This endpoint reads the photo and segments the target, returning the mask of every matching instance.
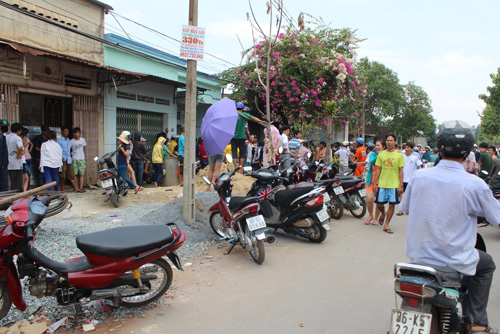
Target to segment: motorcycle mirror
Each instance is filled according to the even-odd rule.
[[[482,170],[481,173],[483,173],[485,175],[489,175],[489,172],[485,171],[487,170]]]
[[[232,158],[231,154],[227,153],[229,154],[226,154],[226,158],[229,163],[232,163],[233,162],[233,158]]]
[[[280,146],[278,149],[278,153],[281,154],[283,153],[283,147]]]
[[[244,172],[252,172],[252,167],[250,166],[247,166],[243,167]]]
[[[96,162],[100,159],[96,156],[95,158],[94,158],[95,163]]]
[[[203,176],[203,180],[209,185],[211,185],[211,183],[207,177],[208,176]]]

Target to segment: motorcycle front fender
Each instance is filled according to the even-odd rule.
[[[21,283],[18,276],[17,270],[14,264],[10,262],[7,272],[7,277],[6,286],[8,290],[12,300],[13,304],[21,311],[26,311],[27,305],[23,297],[22,292],[22,288]]]
[[[219,204],[218,202],[211,206],[209,210],[211,212],[215,211],[219,211]]]

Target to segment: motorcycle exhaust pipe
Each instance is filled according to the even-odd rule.
[[[268,237],[267,235],[266,242],[270,244],[274,243],[276,239],[273,235],[269,235]]]

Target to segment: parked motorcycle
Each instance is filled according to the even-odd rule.
[[[214,232],[222,239],[232,244],[230,249],[227,254],[230,254],[237,244],[241,245],[244,249],[248,250],[253,260],[258,264],[262,264],[265,259],[265,251],[263,242],[266,238],[265,233],[266,223],[262,215],[259,214],[259,207],[258,199],[253,196],[242,197],[232,196],[231,193],[232,187],[230,183],[232,176],[242,167],[238,167],[230,172],[219,175],[215,183],[214,188],[219,196],[219,201],[209,209],[211,213],[209,218],[210,224]],[[232,157],[228,154],[226,157],[229,163],[232,164]],[[207,177],[203,176],[204,181],[208,184],[211,184]]]
[[[116,151],[105,154],[100,160],[98,157],[94,157],[94,161],[97,161],[99,166],[99,179],[100,179],[102,188],[106,191],[102,194],[106,194],[108,198],[114,207],[118,207],[120,197],[127,195],[129,187],[127,183],[121,178],[115,165],[112,159],[117,151]],[[106,165],[105,168],[102,166]]]
[[[164,295],[170,286],[173,276],[170,264],[162,257],[167,256],[178,269],[182,270],[181,262],[175,251],[185,243],[185,235],[174,222],[163,225],[122,227],[81,235],[76,238],[76,245],[83,252],[83,256],[69,260],[64,263],[55,261],[36,249],[32,241],[36,236],[36,229],[45,217],[49,203],[60,195],[54,195],[49,197],[38,198],[31,196],[16,201],[4,214],[8,223],[1,230],[0,247],[2,255],[0,259],[0,320],[8,313],[12,303],[23,312],[27,307],[22,292],[21,280],[27,277],[29,290],[32,295],[40,298],[46,296],[55,296],[59,305],[74,305],[76,310],[81,310],[80,299],[89,297],[91,300],[106,299],[112,300],[116,306],[135,307],[148,304]]]
[[[462,303],[467,292],[467,287],[463,285],[461,274],[448,268],[442,268],[428,265],[405,263],[396,263],[394,268],[395,284],[395,292],[402,300],[399,308],[393,308],[392,313],[390,334],[411,333],[433,334],[452,333],[469,333],[465,327],[465,320],[462,313]],[[487,251],[482,237],[478,233],[476,248]]]
[[[355,177],[350,175],[348,176],[339,176],[344,193],[338,195],[339,199],[342,201],[344,208],[350,211],[353,216],[357,218],[361,218],[365,215],[367,210],[365,182],[360,178]]]

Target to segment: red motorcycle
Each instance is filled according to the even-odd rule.
[[[243,248],[248,250],[254,261],[258,264],[263,264],[265,257],[265,252],[263,242],[265,238],[265,233],[266,223],[262,215],[259,214],[259,201],[257,197],[253,196],[241,197],[231,196],[232,187],[230,184],[231,177],[242,167],[239,167],[228,173],[221,174],[216,181],[214,187],[219,196],[220,200],[211,207],[210,224],[214,232],[223,240],[233,244],[227,254],[230,254],[236,245],[240,244]],[[211,183],[205,175],[203,178],[207,184]]]
[[[36,229],[46,215],[47,207],[52,200],[56,199],[59,195],[41,198],[27,197],[17,201],[5,212],[7,222],[0,231],[0,248],[2,256],[0,260],[0,319],[5,317],[13,303],[19,310],[24,311],[27,306],[22,294],[21,279],[27,277],[30,294],[38,297],[55,296],[60,305],[74,305],[77,313],[82,310],[79,301],[83,298],[112,300],[116,306],[134,307],[145,305],[161,297],[171,285],[173,275],[171,265],[161,256],[167,256],[178,269],[182,270],[181,262],[175,251],[185,243],[185,235],[175,224],[122,227],[81,235],[76,238],[76,245],[85,255],[62,263],[52,260],[35,248],[32,240],[36,239]],[[17,259],[14,264],[14,258],[17,254]]]

